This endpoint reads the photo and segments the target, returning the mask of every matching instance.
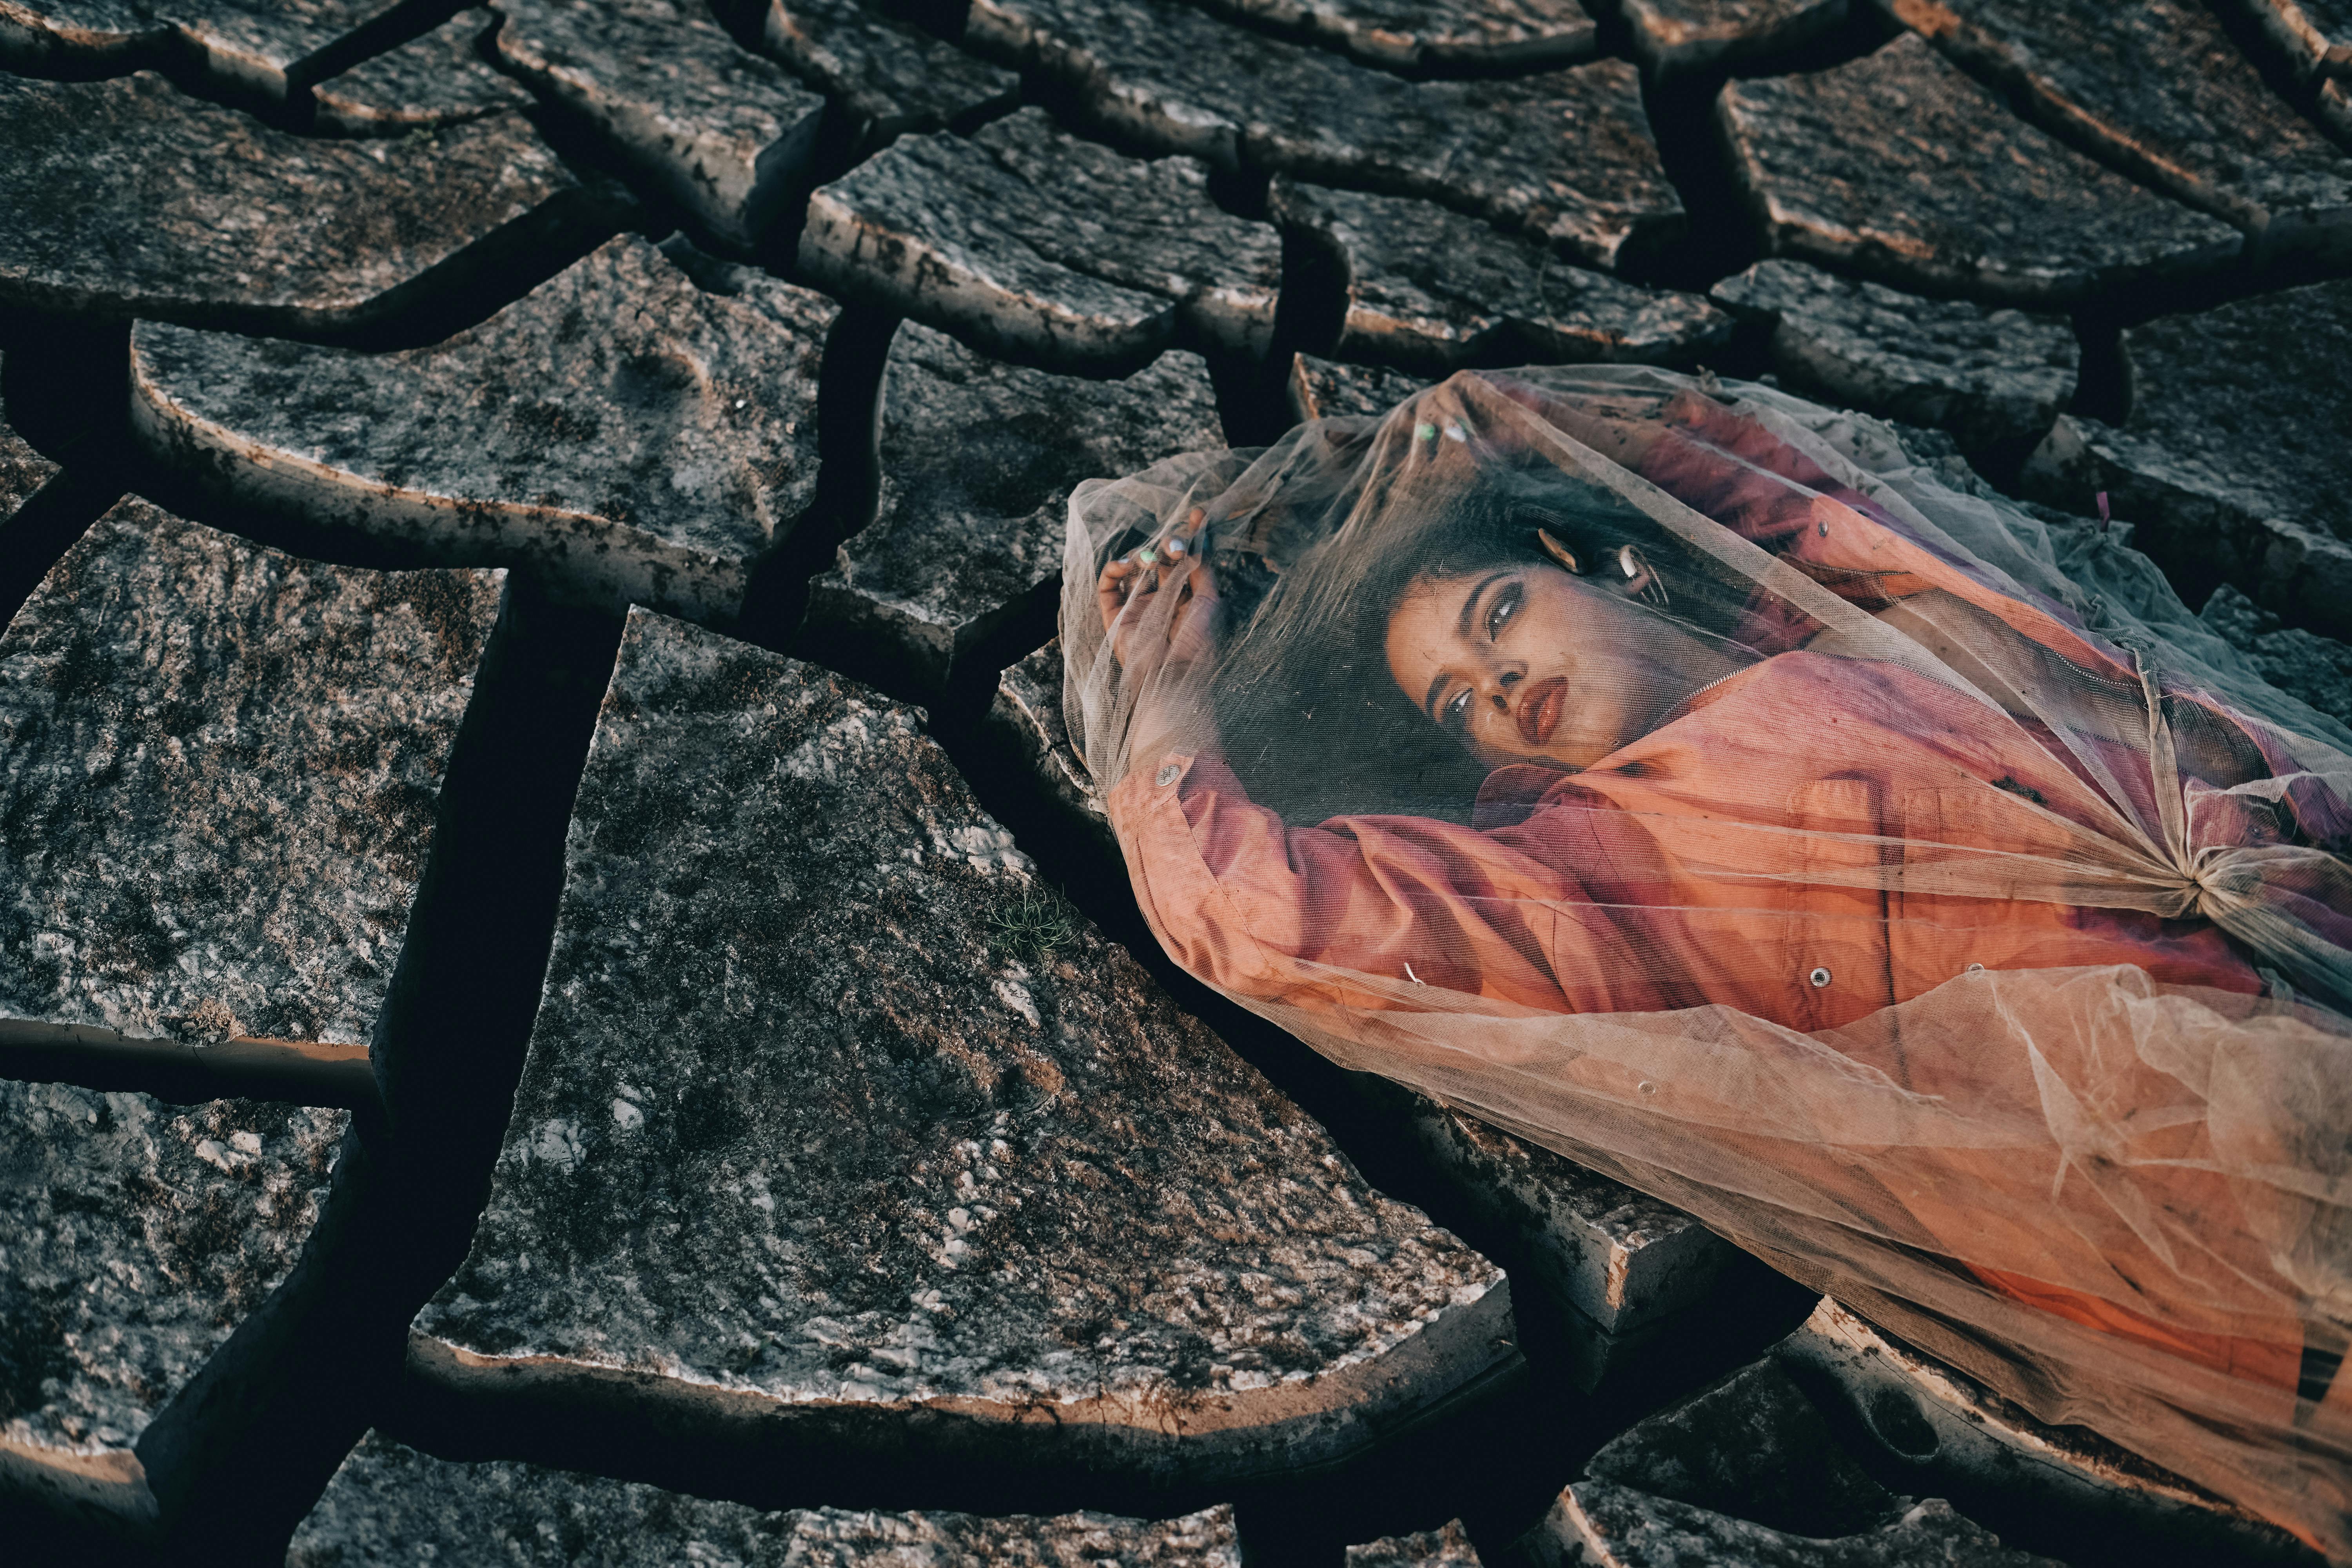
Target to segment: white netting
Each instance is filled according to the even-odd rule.
[[[1193,455],[1075,497],[1062,623],[1071,728],[1105,793],[1143,910],[1179,963],[1341,1061],[1407,1082],[1670,1201],[2055,1422],[2080,1422],[2284,1523],[2336,1555],[2352,1555],[2352,1376],[2328,1383],[2352,1323],[2352,734],[2261,682],[2136,555],[2091,524],[2068,529],[1942,486],[1880,426],[1767,390],[1634,369],[1462,374],[1380,419],[1310,423],[1261,453]]]

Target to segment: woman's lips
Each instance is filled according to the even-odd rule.
[[[1566,678],[1556,677],[1538,683],[1524,693],[1516,706],[1515,721],[1522,739],[1530,746],[1540,746],[1548,742],[1564,712],[1568,686]]]

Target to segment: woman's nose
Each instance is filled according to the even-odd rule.
[[[1526,669],[1515,664],[1496,668],[1489,671],[1492,683],[1489,692],[1489,700],[1498,711],[1507,711],[1509,690],[1524,679]]]

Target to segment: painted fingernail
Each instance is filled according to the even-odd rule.
[[[1186,542],[1181,537],[1169,539],[1165,547],[1167,554],[1172,558],[1183,555],[1187,549]]]
[[[1141,564],[1148,565],[1156,564],[1159,558],[1158,553],[1151,546],[1142,547],[1136,554]]]

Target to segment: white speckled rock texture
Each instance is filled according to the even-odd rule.
[[[303,89],[411,33],[432,6],[411,0],[11,0],[0,8],[0,66],[36,74],[101,74],[169,63],[195,70],[218,90],[260,103],[278,104],[298,97]]]
[[[1294,239],[1313,247],[1346,297],[1333,353],[1349,361],[1392,364],[1435,379],[1466,365],[1598,362],[1688,364],[1729,341],[1732,320],[1697,294],[1640,288],[1563,260],[1539,243],[1424,201],[1328,189],[1277,177],[1271,186],[1270,213]]]
[[[1862,272],[1885,282],[2005,304],[2050,306],[2082,301],[2105,288],[2168,275],[2213,270],[2239,256],[2242,237],[2227,225],[2138,186],[2013,116],[1999,98],[1937,55],[1925,41],[1909,33],[1857,60],[1805,75],[1733,80],[1717,100],[1736,176],[1766,229],[1768,250]]]
[[[656,1409],[667,1429],[770,1451],[982,1457],[1173,1483],[1231,1481],[1358,1451],[1397,1421],[1517,1365],[1501,1273],[1421,1215],[1369,1189],[1325,1134],[1045,889],[905,710],[820,670],[636,611],[626,632],[575,809],[562,907],[529,1062],[470,1258],[412,1326],[409,1376],[460,1398],[480,1421],[509,1398],[594,1421],[600,1388],[626,1388],[632,1434]]]
[[[985,1518],[950,1512],[889,1512],[818,1509],[765,1511],[622,1481],[508,1461],[457,1463],[434,1458],[372,1432],[348,1457],[292,1540],[286,1568],[407,1568],[421,1561],[462,1564],[492,1560],[513,1568],[610,1568],[655,1563],[709,1564],[712,1568],[1240,1568],[1241,1557],[1232,1510],[1221,1507],[1156,1523],[1096,1513]]]
[[[641,601],[706,619],[738,612],[753,567],[807,510],[816,491],[818,368],[838,306],[753,269],[695,261],[699,282],[651,244],[623,235],[479,325],[433,347],[378,354],[141,323],[133,337],[134,426],[153,452],[235,497],[368,533],[425,544],[437,559],[515,565],[530,571],[569,600],[619,609]]]
[[[649,175],[719,241],[739,248],[752,246],[782,211],[793,185],[808,173],[815,150],[824,101],[772,61],[739,47],[698,0],[500,0],[491,8],[503,18],[494,44],[507,68],[588,124],[624,156]]]
[[[1261,352],[1271,337],[1281,276],[1280,238],[1270,226],[1228,216],[1209,196],[1207,166],[1190,157],[1131,159],[1060,131],[1043,110],[1031,107],[987,125],[970,139],[941,133],[908,138],[814,194],[798,251],[803,270],[842,295],[898,311],[1002,354],[1054,366],[1140,367],[1173,342]]]
[[[1024,783],[1054,827],[1106,875],[1124,875],[1124,862],[1098,793],[1071,739],[1064,701],[1064,654],[1058,637],[1002,671],[995,696],[982,724],[983,738],[998,765]]]
[[[2095,1536],[2118,1543],[2139,1538],[2166,1550],[2204,1554],[2204,1561],[2308,1561],[2282,1530],[2081,1427],[2045,1425],[1964,1374],[1877,1329],[1841,1305],[1824,1298],[1804,1324],[1772,1349],[1770,1358],[1801,1379],[1825,1409],[1843,1402],[1850,1426],[1916,1476],[1920,1489],[1979,1488],[2016,1507],[2084,1521]]]
[[[32,447],[4,418],[0,416],[0,526],[4,526],[32,495],[58,472],[58,466]]]
[[[2226,580],[2292,624],[2336,639],[2352,637],[2352,394],[2342,374],[2347,342],[2352,342],[2352,280],[2337,280],[2247,298],[2207,311],[2162,317],[2128,330],[2124,340],[2133,391],[2132,406],[2119,426],[2073,414],[2063,416],[2027,465],[2026,483],[2035,497],[2079,514],[2091,512],[2095,492],[2108,491],[2113,514],[2138,525],[2135,541],[2195,598],[2200,585]]]
[[[1874,0],[1880,8],[1919,32],[1965,68],[2005,89],[2040,124],[2140,180],[2247,232],[2250,252],[2261,258],[2299,251],[2340,257],[2352,252],[2352,159],[2271,89],[2210,7],[2190,0]]]
[[[1851,0],[1621,0],[1633,53],[1650,71],[1663,75],[1695,71],[1752,61],[1801,46],[1845,19]]]
[[[1344,416],[1380,417],[1427,384],[1423,379],[1391,368],[1339,363],[1302,353],[1294,354],[1291,371],[1285,383],[1286,398],[1292,416],[1300,420]]]
[[[179,92],[157,75],[146,73],[96,83],[39,81],[0,76],[0,304],[310,336],[363,327],[533,247],[562,245],[592,216],[580,188],[522,118],[499,113],[412,138],[371,142],[298,137]]]
[[[840,546],[835,567],[814,581],[803,644],[847,668],[853,643],[866,645],[858,673],[926,703],[938,700],[981,645],[1013,619],[1050,625],[1063,564],[1068,493],[1085,479],[1122,477],[1177,453],[1226,446],[1208,368],[1197,355],[1175,350],[1120,381],[1085,380],[992,362],[932,330],[908,322],[898,331],[885,374],[880,442],[881,488],[877,517]]]
[[[371,572],[308,563],[176,518],[134,498],[117,504],[52,570],[0,638],[0,1034],[73,1029],[209,1048],[246,1039],[362,1051],[371,1043],[434,843],[440,785],[504,605],[503,574],[485,572]]]
[[[1459,1520],[1451,1520],[1439,1529],[1391,1537],[1347,1547],[1344,1568],[1482,1568],[1482,1561]]]
[[[1473,81],[1405,79],[1319,49],[1225,24],[1179,0],[974,0],[964,37],[967,47],[1055,79],[1113,137],[1160,152],[1191,153],[1223,168],[1286,173],[1318,184],[1423,196],[1546,239],[1597,266],[1614,267],[1622,256],[1678,237],[1685,215],[1652,139],[1634,67],[1622,59]]]
[[[1016,73],[976,58],[912,25],[882,14],[861,0],[768,0],[760,22],[761,47],[838,105],[855,126],[855,145],[871,152],[901,134],[965,128],[1016,103],[1019,85]]]
[[[1798,262],[1772,258],[1713,286],[1712,297],[1736,313],[1769,325],[1771,367],[1792,390],[1887,418],[1945,429],[1971,450],[2040,441],[2074,395],[2080,350],[2072,324],[2065,318],[1958,301],[1926,300],[1869,282],[1843,279]]]
[[[171,1106],[142,1095],[0,1080],[0,1494],[57,1498],[139,1522],[156,1508],[136,1447],[142,1433],[232,1334],[284,1282],[317,1226],[348,1113],[242,1100]]]
[[[1753,1363],[1702,1393],[1637,1423],[1600,1448],[1523,1548],[1540,1560],[1578,1562],[1601,1568],[1679,1568],[1735,1563],[1801,1568],[2059,1568],[2052,1560],[2003,1548],[1999,1538],[1935,1498],[1921,1501],[1889,1492],[1841,1447],[1821,1411],[1780,1366],[1769,1360]]]
[[[481,57],[478,42],[496,20],[488,12],[477,9],[464,11],[421,37],[368,59],[319,84],[312,91],[316,129],[344,136],[390,136],[477,119],[499,110],[529,109],[534,101],[527,89],[489,67]]]
[[[1444,72],[1570,63],[1590,58],[1597,48],[1597,27],[1579,0],[1200,0],[1206,10],[1264,28],[1325,45],[1365,63],[1394,69]]]
[[[2250,658],[2264,680],[2326,714],[2352,721],[2352,645],[2285,626],[2279,616],[2263,609],[2242,592],[2226,582],[2218,587],[2200,612],[2200,618]]]
[[[1524,1260],[1517,1299],[1521,1316],[1553,1308],[1571,1378],[1588,1390],[1602,1383],[1638,1349],[1665,1334],[1703,1334],[1740,1310],[1738,1300],[1717,1298],[1717,1286],[1738,1256],[1736,1249],[1690,1216],[1551,1152],[1417,1094],[1407,1100],[1412,1135],[1438,1176],[1481,1223],[1509,1237]]]

